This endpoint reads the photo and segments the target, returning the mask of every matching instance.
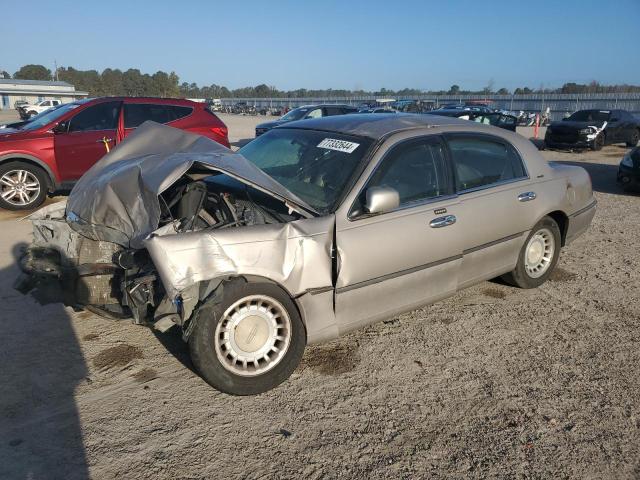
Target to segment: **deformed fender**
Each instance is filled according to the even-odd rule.
[[[279,224],[272,224],[201,231],[177,234],[166,228],[160,229],[146,239],[144,243],[152,259],[169,298],[174,301],[180,297],[191,304],[196,291],[201,292],[200,285],[213,280],[239,276],[248,278],[252,276],[264,278],[279,285],[296,301],[305,322],[310,343],[317,337],[330,338],[337,333],[333,303],[332,245],[335,220],[333,215]]]

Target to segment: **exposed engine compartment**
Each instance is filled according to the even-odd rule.
[[[154,265],[146,249],[126,248],[115,243],[87,238],[65,218],[64,202],[43,209],[32,216],[34,242],[25,252],[20,262],[22,270],[28,275],[18,281],[16,287],[24,293],[37,289],[37,297],[42,303],[60,302],[75,308],[85,308],[100,315],[112,318],[133,318],[137,324],[152,323],[168,315],[178,315],[180,306],[168,300]],[[283,202],[223,174],[211,175],[211,171],[199,172],[189,171],[159,196],[161,211],[159,229],[164,235],[272,224],[286,223],[301,218],[299,214],[290,211]]]

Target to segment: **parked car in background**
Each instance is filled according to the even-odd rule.
[[[393,115],[344,115],[293,122],[267,132],[235,153],[212,142],[160,125],[146,124],[81,179],[65,205],[50,205],[32,217],[35,241],[20,262],[24,273],[17,285],[24,293],[47,281],[63,286],[65,303],[80,308],[86,306],[105,315],[131,316],[135,322],[163,330],[178,327],[187,342],[194,365],[206,381],[221,391],[238,395],[256,394],[271,389],[288,378],[300,362],[306,345],[330,340],[348,332],[450,296],[481,281],[497,277],[521,288],[537,288],[551,276],[562,249],[588,229],[596,208],[588,173],[579,167],[547,163],[530,141],[512,132],[451,117],[397,114]]]
[[[53,107],[61,105],[61,100],[44,100],[34,104],[25,104],[18,107],[17,109],[21,119],[25,120],[35,116]]]
[[[470,120],[478,123],[487,124],[515,132],[517,124],[517,118],[518,117],[501,112],[492,111],[488,112],[483,109],[478,109],[474,110],[461,108],[447,109],[441,109],[443,108],[425,112],[427,114],[454,117],[466,120]]]
[[[225,146],[229,146],[227,129],[224,123],[202,103],[179,99],[170,99],[135,97],[104,97],[59,105],[25,122],[18,122],[0,130],[0,208],[15,210],[31,209],[41,205],[49,192],[69,190],[78,179],[111,148],[115,146],[120,131],[124,138],[134,129],[147,120],[169,125],[207,137]]]
[[[628,112],[624,110],[603,110],[589,109],[577,111],[561,121],[553,122],[547,128],[545,135],[545,146],[549,148],[588,149],[599,150],[605,145],[620,143],[624,143],[628,146],[636,146],[640,138],[640,121]]]
[[[317,118],[355,113],[359,110],[353,106],[341,104],[320,104],[318,105],[309,105],[298,107],[290,111],[277,120],[263,123],[256,126],[255,131],[256,137],[276,127],[292,121],[306,119]]]
[[[627,152],[620,163],[617,175],[617,180],[625,190],[640,190],[640,147],[636,147]]]

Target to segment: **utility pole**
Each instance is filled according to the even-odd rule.
[[[55,81],[57,81],[59,80],[58,73],[57,60],[54,60],[54,77]]]

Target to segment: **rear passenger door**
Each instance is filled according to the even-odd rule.
[[[455,187],[459,202],[457,209],[458,224],[462,225],[463,255],[459,278],[460,288],[511,271],[515,265],[526,233],[531,228],[530,221],[536,215],[532,210],[535,206],[536,192],[532,191],[524,163],[517,151],[509,142],[497,136],[482,134],[465,134],[446,134],[455,180]]]

